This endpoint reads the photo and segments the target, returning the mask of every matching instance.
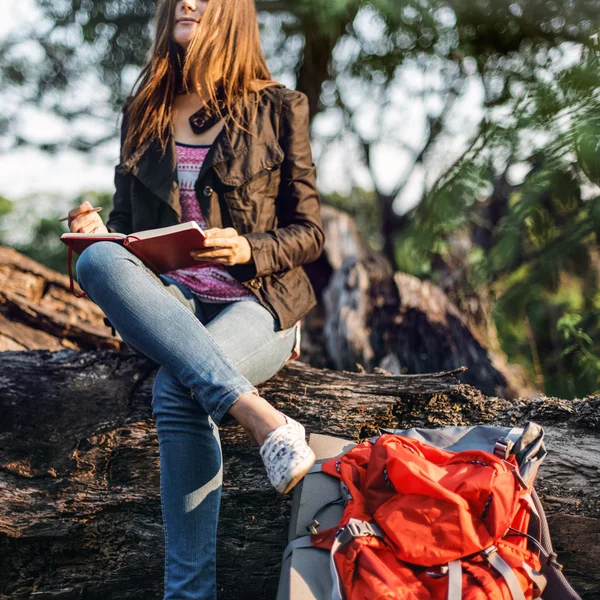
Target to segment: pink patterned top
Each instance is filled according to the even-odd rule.
[[[184,284],[197,296],[204,302],[258,301],[256,297],[232,276],[223,265],[216,263],[201,262],[191,267],[168,272],[168,275]],[[195,192],[194,186],[204,160],[210,149],[210,145],[192,145],[176,142],[178,178],[182,215],[181,222],[196,221],[201,228],[208,229],[200,208]],[[300,341],[301,337],[300,320],[296,324],[295,343],[292,353],[288,361],[297,359],[300,354]]]
[[[255,296],[233,277],[222,264],[207,262],[199,262],[198,264],[188,268],[171,271],[168,275],[186,285],[197,296],[205,302],[258,301]],[[210,147],[206,145],[196,146],[176,142],[178,178],[182,213],[181,222],[196,221],[201,228],[209,229],[203,217],[195,192],[194,185],[204,160]]]

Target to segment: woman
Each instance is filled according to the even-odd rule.
[[[314,166],[310,150],[307,96],[271,80],[260,44],[254,0],[160,0],[156,13],[155,40],[149,61],[140,74],[139,86],[124,108],[121,135],[121,160],[115,171],[114,206],[105,225],[87,202],[69,212],[69,225],[72,232],[134,232],[196,219],[207,234],[206,244],[192,253],[198,262],[195,267],[156,276],[122,245],[97,241],[80,255],[76,268],[80,286],[103,311],[124,340],[160,365],[154,384],[152,402],[160,446],[161,495],[165,533],[165,598],[216,598],[215,570],[216,532],[222,481],[222,459],[217,425],[234,418],[257,443],[271,484],[285,494],[303,477],[315,459],[306,443],[304,427],[277,410],[258,394],[255,385],[272,377],[293,355],[299,321],[317,301],[302,265],[319,257],[324,241]]]

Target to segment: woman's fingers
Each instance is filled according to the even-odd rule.
[[[251,260],[251,248],[246,238],[238,235],[235,229],[231,228],[222,229],[214,228],[206,231],[207,237],[204,243],[204,247],[190,251],[190,255],[197,261],[212,261],[219,262],[230,265],[246,263]]]
[[[213,238],[205,240],[204,246],[205,248],[212,247],[231,247],[235,245],[236,243],[237,234],[236,237],[222,238]]]
[[[205,258],[216,257],[232,256],[234,253],[230,247],[228,248],[217,248],[199,252],[191,252],[192,257],[196,258],[200,260],[204,260]]]
[[[89,213],[76,218],[71,221],[70,227],[70,231],[74,233],[93,233],[95,229],[104,227],[102,220],[97,213],[89,214]]]
[[[75,207],[68,212],[68,226],[70,227],[71,225],[79,215],[85,213],[93,208],[93,207],[89,201],[83,201],[79,206]]]
[[[93,207],[90,202],[86,200],[76,207],[73,208],[69,211],[68,215],[74,218],[78,215],[82,213],[86,212],[92,209]]]
[[[218,228],[212,228],[205,230],[206,242],[211,241],[217,238],[221,239],[222,238],[234,238],[238,235],[236,229],[229,227],[224,229]]]
[[[82,217],[72,220],[70,227],[70,231],[74,233],[84,233],[89,232],[90,227],[93,225],[93,221],[86,217]]]
[[[192,256],[199,255],[206,255],[219,249],[224,248],[229,249],[230,252],[237,244],[236,238],[223,238],[219,239],[215,238],[209,242],[207,240],[205,247],[192,250],[190,253]]]

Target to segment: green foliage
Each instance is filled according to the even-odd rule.
[[[597,330],[600,292],[598,277],[600,263],[597,254],[600,229],[600,127],[600,63],[593,53],[584,50],[582,60],[573,65],[546,65],[544,79],[535,75],[529,86],[503,101],[511,110],[511,119],[499,119],[493,111],[488,111],[479,135],[469,150],[432,188],[423,202],[415,211],[403,247],[420,244],[423,264],[448,264],[453,251],[452,236],[457,229],[470,233],[472,245],[469,253],[477,258],[468,262],[464,285],[473,289],[482,286],[492,290],[498,300],[495,315],[502,345],[511,360],[521,362],[544,381],[546,392],[559,395],[579,395],[593,392],[598,388],[600,336],[590,333]],[[509,183],[510,171],[518,166],[525,174],[519,182]]]
[[[557,323],[557,328],[562,335],[567,345],[561,352],[561,356],[566,358],[578,368],[579,376],[588,380],[596,386],[593,389],[593,393],[598,393],[600,381],[600,357],[597,353],[597,346],[592,338],[582,327],[584,319],[581,315],[571,314],[567,313],[560,318]]]
[[[0,196],[0,217],[4,216],[12,211],[13,207],[13,203],[8,199],[4,197]]]
[[[423,245],[422,241],[415,238],[415,236],[407,235],[409,236],[399,236],[396,240],[395,249],[397,260],[396,260],[398,269],[402,272],[408,273],[421,278],[428,278],[432,276],[432,263],[424,254]]]
[[[582,315],[566,314],[557,321],[557,328],[562,334],[569,345],[562,351],[562,355],[568,355],[578,351],[588,352],[590,346],[592,346],[592,340],[581,328],[577,327],[582,321]],[[600,367],[600,363],[596,358],[596,366]]]

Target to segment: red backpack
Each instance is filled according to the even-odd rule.
[[[385,434],[357,445],[340,457],[328,460],[314,468],[338,479],[345,503],[343,515],[338,526],[319,532],[314,528],[310,540],[312,546],[329,551],[333,584],[332,600],[528,600],[541,597],[549,578],[556,579],[557,572],[564,585],[562,598],[578,598],[556,568],[555,556],[545,552],[539,541],[546,520],[540,517],[533,485],[540,460],[528,464],[523,478],[516,456],[502,446],[495,454],[480,450],[448,451],[405,436]]]

